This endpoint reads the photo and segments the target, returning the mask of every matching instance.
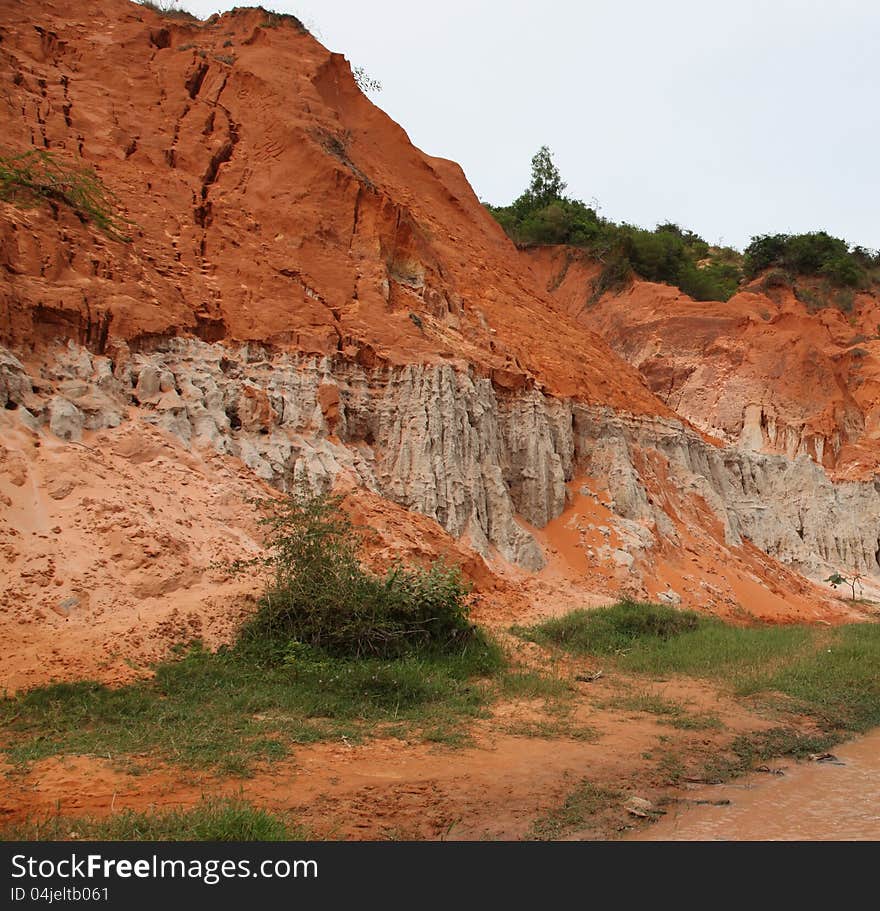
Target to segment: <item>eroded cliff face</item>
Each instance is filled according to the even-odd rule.
[[[814,373],[803,373],[826,397],[798,404],[796,390],[805,350],[781,361],[783,374],[765,374],[773,345],[798,333],[787,304],[765,319],[763,297],[743,295],[699,323],[670,321],[666,298],[643,320],[646,298],[603,300],[585,316],[578,267],[532,269],[479,203],[458,165],[415,150],[401,128],[360,94],[345,58],[329,52],[293,20],[269,21],[261,10],[241,10],[202,22],[168,19],[125,0],[85,0],[78,5],[39,0],[0,13],[0,67],[8,90],[0,99],[12,152],[41,147],[66,162],[92,165],[130,223],[130,244],[106,236],[64,204],[0,205],[0,497],[0,547],[19,578],[0,591],[0,630],[28,656],[23,680],[37,679],[40,653],[66,629],[45,673],[79,673],[90,641],[116,656],[114,636],[149,658],[189,627],[216,643],[231,626],[219,619],[237,589],[212,566],[257,550],[258,532],[240,506],[250,492],[336,486],[381,536],[379,567],[399,555],[452,558],[486,595],[476,609],[508,624],[527,602],[545,615],[630,594],[698,607],[733,618],[838,620],[851,610],[812,580],[835,568],[880,577],[880,496],[869,469],[880,422],[873,373],[859,385],[854,346],[823,350]],[[838,347],[846,329],[827,323]]]
[[[33,375],[9,352],[0,358],[0,404],[18,411],[21,422],[75,442],[86,432],[116,427],[129,420],[151,424],[176,436],[186,447],[205,448],[240,459],[257,477],[285,491],[301,480],[313,489],[329,489],[341,476],[431,518],[486,557],[496,550],[504,559],[532,571],[543,568],[546,556],[528,527],[542,528],[562,514],[571,496],[566,484],[583,475],[601,479],[608,493],[608,507],[628,536],[621,553],[646,557],[654,547],[680,547],[682,527],[698,524],[723,547],[738,548],[747,540],[778,560],[814,577],[838,567],[880,577],[880,485],[874,482],[832,482],[822,468],[806,456],[794,459],[731,447],[715,447],[676,419],[635,416],[548,396],[536,389],[497,390],[488,379],[450,365],[367,368],[342,359],[275,353],[253,343],[239,348],[175,338],[153,352],[136,354],[119,347],[115,361],[71,343],[55,347],[52,360]],[[617,556],[629,574],[641,577],[632,590],[644,593],[650,564]],[[706,504],[714,522],[694,522],[686,503],[696,500]]]
[[[556,247],[522,253],[537,285],[552,294],[571,316],[599,331],[622,357],[639,369],[652,391],[677,413],[717,439],[750,450],[785,454],[790,460],[805,455],[828,469],[837,479],[874,478],[880,471],[880,300],[876,292],[853,293],[844,297],[844,305],[817,309],[800,300],[791,286],[765,287],[761,279],[726,302],[697,302],[671,286],[639,281],[619,293],[607,293],[594,302],[591,291],[600,267],[578,251]],[[819,299],[820,293],[801,277],[798,293],[804,299]]]
[[[515,248],[479,202],[458,164],[427,155],[412,145],[404,131],[360,92],[345,58],[326,49],[291,17],[274,20],[260,9],[241,9],[201,22],[163,16],[127,0],[85,0],[77,4],[38,0],[5,6],[0,13],[0,74],[7,89],[0,99],[8,152],[44,149],[68,166],[90,165],[110,193],[131,242],[113,241],[58,202],[23,207],[0,202],[0,342],[22,350],[68,337],[101,354],[123,341],[136,351],[181,334],[210,341],[256,342],[292,352],[342,357],[365,364],[468,363],[503,389],[539,384],[552,392],[648,413],[665,410],[635,370],[618,361],[599,335],[570,319],[522,273]]]

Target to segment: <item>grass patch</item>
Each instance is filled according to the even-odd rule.
[[[555,700],[562,699],[572,693],[572,686],[560,677],[550,676],[533,671],[523,671],[514,670],[504,673],[499,679],[499,687],[502,694],[508,697],[517,698],[534,699],[541,698]]]
[[[830,637],[824,638],[811,653],[779,667],[765,678],[760,677],[750,685],[753,690],[766,689],[779,691],[794,700],[798,708],[814,716],[823,728],[830,731],[863,732],[880,724],[880,625],[873,623],[850,624],[836,629]]]
[[[699,628],[701,619],[699,615],[665,606],[639,602],[623,601],[610,607],[575,611],[561,617],[551,619],[530,628],[513,627],[513,632],[525,638],[543,645],[557,645],[576,655],[619,655],[638,643],[648,640],[666,641],[673,637]]]
[[[779,727],[740,735],[734,739],[725,752],[715,755],[703,765],[703,777],[708,781],[725,781],[748,772],[760,764],[782,757],[790,757],[794,759],[804,759],[813,754],[821,754],[840,741],[840,736],[828,733],[805,733],[789,727]]]
[[[681,674],[713,680],[740,696],[764,695],[768,700],[783,700],[787,712],[807,717],[820,732],[816,743],[805,744],[804,751],[813,752],[850,733],[859,733],[880,724],[880,624],[859,622],[831,629],[798,625],[735,627],[707,617],[661,605],[623,602],[606,608],[578,611],[517,632],[524,638],[578,655],[606,656],[621,670],[659,677]],[[711,715],[694,721],[656,697],[646,695],[619,705],[667,717],[679,728],[701,723],[714,726],[717,720]],[[772,755],[797,755],[779,734],[752,752],[778,751]],[[742,744],[733,751],[751,755]]]
[[[57,814],[40,819],[31,819],[0,830],[0,838],[4,841],[73,841],[77,840],[118,841],[288,841],[309,839],[310,834],[306,829],[281,816],[254,807],[242,798],[206,799],[191,809],[176,809],[141,812],[126,810],[103,817],[69,817]]]
[[[718,716],[711,714],[687,714],[685,715],[664,719],[664,722],[675,728],[683,730],[704,731],[720,731],[724,729],[725,725]]]
[[[567,717],[559,717],[550,719],[515,722],[509,725],[504,729],[507,734],[518,737],[553,740],[562,739],[568,739],[583,742],[595,742],[599,737],[598,732],[589,726],[577,724]]]
[[[115,214],[116,198],[103,185],[93,169],[85,166],[78,167],[43,149],[31,149],[23,154],[0,157],[0,199],[26,208],[46,201],[52,205],[63,204],[71,208],[83,222],[90,222],[113,240],[129,241],[124,232],[127,223]]]
[[[36,688],[0,702],[0,720],[5,730],[3,747],[12,763],[28,763],[51,755],[82,754],[119,758],[149,754],[187,767],[211,769],[226,775],[248,775],[254,764],[284,758],[292,745],[345,737],[355,740],[382,731],[383,725],[403,725],[406,731],[436,739],[439,730],[448,743],[467,721],[481,714],[491,694],[483,679],[494,675],[503,665],[501,649],[481,637],[447,654],[410,655],[396,660],[336,658],[313,651],[280,661],[277,655],[263,653],[249,642],[213,653],[195,645],[178,658],[156,666],[154,678],[114,689],[95,682],[66,683]]]
[[[687,768],[680,754],[674,751],[668,751],[662,754],[657,764],[658,771],[663,775],[669,785],[677,785],[687,773]]]
[[[621,710],[638,712],[655,715],[660,722],[682,730],[721,730],[725,726],[716,715],[697,713],[691,713],[681,704],[652,693],[643,693],[633,696],[617,697],[604,704],[604,707]]]
[[[566,798],[561,806],[548,812],[535,820],[527,836],[530,840],[555,840],[571,832],[583,827],[588,819],[596,816],[612,807],[620,799],[620,794],[616,791],[597,786],[585,778],[577,786]]]
[[[686,714],[684,707],[680,704],[654,694],[644,693],[635,696],[617,697],[605,703],[605,707],[645,713],[659,716],[678,717]]]

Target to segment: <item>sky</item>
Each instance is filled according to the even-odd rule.
[[[436,0],[431,4],[407,0],[261,0],[264,6],[296,14],[326,47],[342,54],[383,85],[371,98],[405,129],[413,143],[429,154],[458,161],[481,200],[509,204],[529,183],[531,157],[541,145],[548,145],[572,196],[597,206],[604,217],[648,227],[670,220],[695,231],[709,241],[743,248],[754,234],[822,230],[871,248],[880,248],[880,7],[876,0],[528,0]],[[202,18],[248,0],[181,0],[181,6]]]

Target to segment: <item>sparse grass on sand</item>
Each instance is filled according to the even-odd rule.
[[[686,730],[722,730],[723,724],[715,714],[690,713],[683,704],[648,692],[635,695],[616,697],[605,703],[604,707],[656,715],[661,722],[676,728]]]
[[[604,811],[613,809],[619,802],[621,795],[617,791],[598,786],[587,779],[583,779],[566,797],[561,805],[549,811],[535,820],[527,837],[533,840],[556,840],[586,825],[592,819]]]

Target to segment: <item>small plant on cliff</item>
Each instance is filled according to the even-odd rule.
[[[45,201],[54,206],[60,203],[71,208],[82,221],[92,223],[113,240],[129,241],[123,233],[125,221],[114,214],[115,198],[103,185],[93,169],[84,166],[77,167],[42,149],[32,149],[22,154],[0,157],[0,199],[22,206],[33,206]]]
[[[178,0],[139,0],[140,4],[145,7],[164,16],[178,18],[182,18],[192,20],[197,20],[196,16],[182,8]]]
[[[340,657],[394,657],[421,651],[447,652],[481,642],[480,635],[468,618],[468,588],[458,569],[437,561],[427,569],[397,564],[381,577],[363,568],[358,557],[359,536],[341,505],[341,498],[327,493],[314,495],[301,487],[284,498],[256,501],[263,515],[259,522],[267,529],[267,556],[233,565],[239,570],[261,565],[269,571],[269,583],[258,610],[241,634],[245,638],[287,649],[293,643]]]
[[[364,94],[371,93],[377,93],[382,91],[382,85],[380,81],[375,79],[368,75],[363,67],[357,66],[352,67],[352,73],[358,86]]]
[[[291,26],[301,33],[306,33],[307,30],[303,22],[296,16],[292,14],[280,12],[260,6],[255,8],[261,11],[265,14],[266,18],[260,25],[264,28],[278,28],[284,26]],[[233,10],[233,14],[238,11],[246,12],[248,7],[237,8],[237,7]]]
[[[856,587],[858,587],[861,595],[864,592],[861,573],[856,573],[851,577],[845,576],[838,572],[835,572],[825,579],[834,589],[841,585],[847,585],[851,588],[852,596],[851,600],[856,601]]]

